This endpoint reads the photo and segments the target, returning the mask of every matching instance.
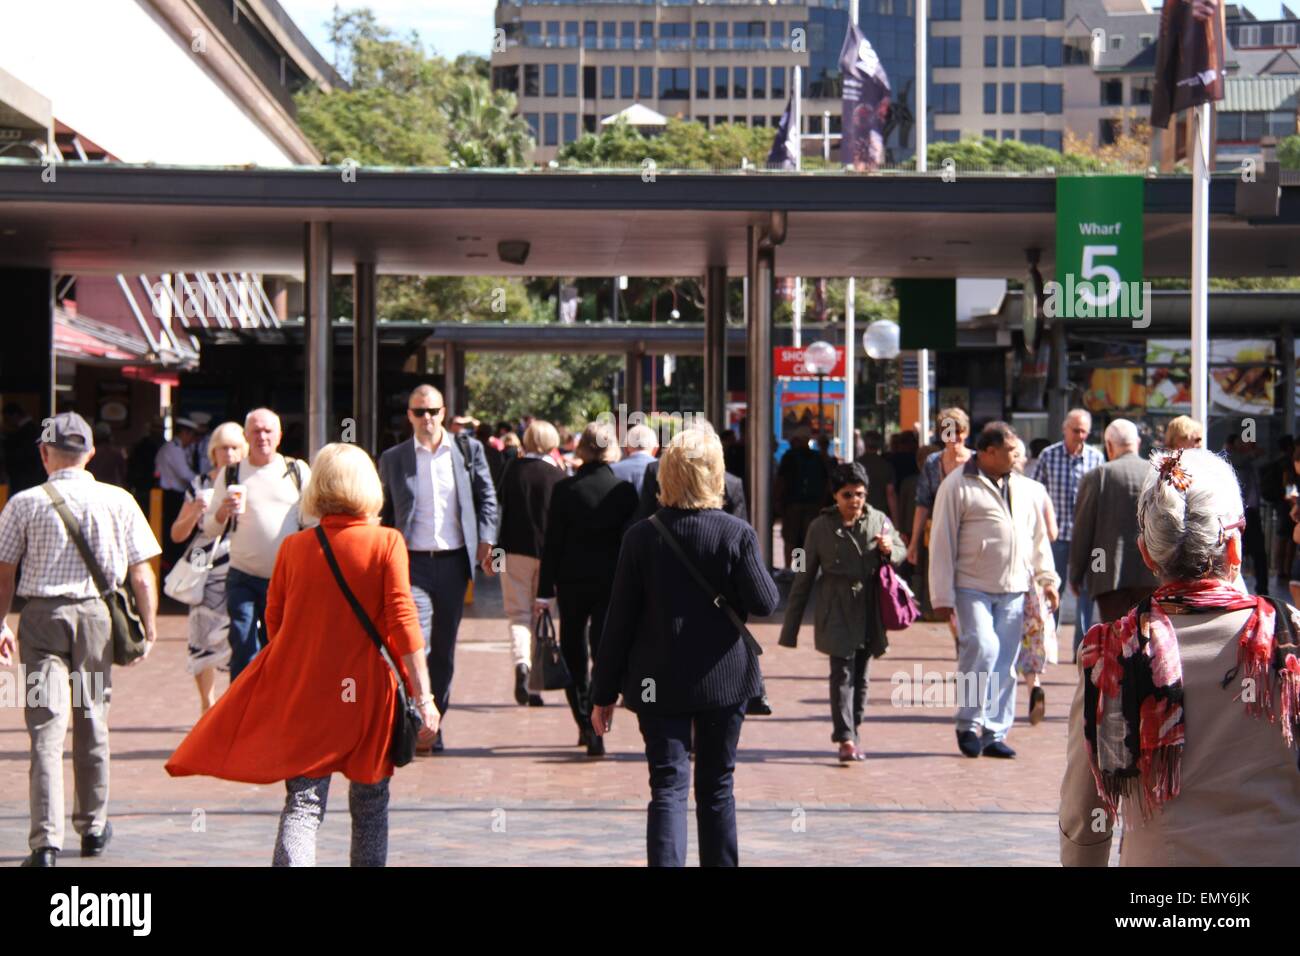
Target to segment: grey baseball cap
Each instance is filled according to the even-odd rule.
[[[46,444],[62,451],[77,453],[94,451],[94,442],[92,429],[82,416],[74,412],[65,412],[46,419],[43,423],[38,444]]]

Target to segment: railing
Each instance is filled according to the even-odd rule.
[[[522,34],[507,38],[507,49],[519,46],[537,49],[583,48],[589,50],[618,50],[703,51],[757,51],[790,49],[791,40],[789,36],[770,38],[731,38],[671,37],[667,38],[625,37],[612,38],[604,37],[546,36]]]

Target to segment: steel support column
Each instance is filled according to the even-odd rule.
[[[450,427],[452,418],[461,413],[459,405],[460,398],[458,386],[460,379],[459,362],[460,354],[453,342],[443,342],[443,366],[444,370],[443,401],[446,411],[444,415],[444,426]]]
[[[746,470],[749,480],[749,505],[753,525],[757,531],[761,558],[767,566],[772,567],[771,465],[772,461],[772,411],[771,337],[774,252],[770,247],[764,248],[765,233],[752,225],[748,230],[748,249],[747,266],[749,301],[748,312],[747,375]]]
[[[310,222],[305,225],[304,311],[306,328],[304,337],[306,380],[305,398],[307,450],[310,459],[329,441],[331,426],[330,412],[332,331],[330,321],[329,298],[332,264],[331,224],[327,222]]]
[[[356,262],[354,272],[354,335],[353,358],[353,413],[355,420],[355,443],[372,455],[377,454],[377,364],[376,267],[373,262]]]
[[[718,430],[726,426],[726,341],[727,275],[725,266],[709,266],[706,276],[705,352],[704,359],[704,415]]]
[[[639,348],[625,352],[624,391],[622,398],[628,413],[642,410],[643,379],[642,368],[643,353]]]

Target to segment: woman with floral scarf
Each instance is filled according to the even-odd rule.
[[[1300,772],[1295,751],[1300,730],[1300,664],[1296,635],[1300,630],[1300,612],[1285,603],[1246,594],[1232,585],[1242,560],[1243,504],[1232,465],[1207,450],[1194,448],[1155,456],[1138,504],[1139,551],[1162,585],[1124,618],[1090,628],[1079,650],[1080,679],[1070,717],[1067,768],[1061,791],[1060,848],[1063,865],[1107,865],[1115,821],[1123,808],[1120,865],[1295,865],[1300,862]]]

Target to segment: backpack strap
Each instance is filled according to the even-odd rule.
[[[299,460],[293,457],[285,456],[285,460],[287,468],[286,475],[291,478],[298,492],[301,494],[303,485]]]
[[[456,432],[453,437],[462,455],[464,465],[467,471],[473,473],[471,447],[469,441],[469,435],[464,432]]]

